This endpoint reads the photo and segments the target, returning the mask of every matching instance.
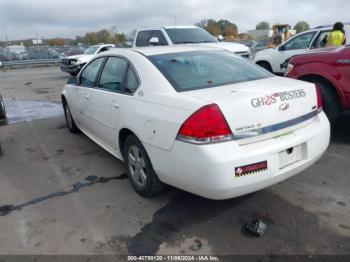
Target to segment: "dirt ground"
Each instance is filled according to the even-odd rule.
[[[67,131],[62,113],[51,117],[22,123],[18,120],[11,124],[0,126],[0,140],[3,152],[0,158],[0,206],[13,205],[21,207],[0,217],[0,254],[65,254],[69,255],[120,254],[141,255],[166,254],[172,255],[205,254],[223,255],[240,254],[281,255],[350,254],[350,115],[344,115],[341,123],[333,131],[332,143],[323,158],[315,165],[304,172],[284,182],[254,194],[226,201],[212,201],[172,188],[161,195],[151,199],[144,199],[134,192],[125,176],[124,164],[113,157],[82,134],[74,135]],[[59,102],[62,88],[68,78],[58,67],[0,71],[0,92],[9,101],[40,101]],[[244,225],[256,218],[263,220],[268,226],[266,234],[260,238],[253,237],[244,230]],[[105,177],[97,183],[91,183],[84,179],[90,176]]]

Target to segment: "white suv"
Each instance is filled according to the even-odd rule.
[[[197,44],[201,46],[208,47],[215,47],[227,50],[241,56],[245,58],[250,58],[251,53],[250,48],[242,44],[229,42],[220,42],[205,30],[199,27],[193,26],[170,26],[164,27],[138,30],[134,40],[133,47],[159,46],[185,44]]]
[[[61,71],[71,74],[72,76],[76,76],[84,66],[87,63],[96,55],[103,52],[107,51],[115,47],[115,45],[113,44],[100,44],[102,45],[97,45],[91,46],[87,49],[85,50],[83,54],[71,56],[66,57],[61,60]]]
[[[290,59],[292,56],[305,53],[311,50],[320,48],[325,47],[322,45],[322,41],[328,32],[332,31],[332,26],[325,26],[323,27],[319,27],[299,34],[290,39],[281,45],[275,48],[267,49],[261,51],[256,54],[254,58],[254,62],[259,65],[271,72],[278,74],[283,74],[285,70],[286,61]],[[349,43],[350,37],[350,26],[348,23],[344,28],[347,35],[347,40]]]

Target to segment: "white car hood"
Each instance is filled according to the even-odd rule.
[[[242,44],[237,43],[223,42],[218,42],[216,43],[203,43],[199,45],[207,47],[213,47],[225,49],[225,50],[236,53],[237,52],[250,52],[250,48]]]
[[[66,59],[76,59],[78,62],[78,64],[83,64],[88,62],[95,56],[93,55],[87,55],[81,54],[83,55],[77,55],[66,57]]]

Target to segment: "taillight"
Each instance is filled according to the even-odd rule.
[[[182,141],[187,142],[198,144],[204,144],[221,142],[233,140],[233,135],[230,128],[219,107],[215,104],[211,104],[201,108],[189,117],[184,123],[179,131],[177,139]]]
[[[317,84],[316,86],[317,100],[317,108],[319,112],[321,112],[323,107],[322,97],[320,88]]]

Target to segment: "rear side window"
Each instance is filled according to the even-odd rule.
[[[110,57],[105,64],[105,65],[101,74],[99,85],[99,89],[100,88],[115,92],[121,91],[122,87],[123,80],[126,70],[128,64],[124,59],[115,57]]]
[[[324,41],[327,35],[330,31],[323,31],[323,33],[322,31],[314,42],[312,48],[322,48],[326,46],[326,42]]]
[[[154,30],[152,33],[152,38],[154,37],[158,38],[159,42],[158,45],[168,45],[168,44],[165,38],[163,33],[159,30]]]
[[[80,79],[80,83],[82,86],[89,87],[93,87],[96,85],[96,81],[97,75],[102,64],[104,60],[104,58],[98,58],[93,61],[88,65],[87,66],[82,73]]]
[[[152,35],[152,31],[141,31],[137,34],[136,45],[138,47],[142,47],[149,46],[149,40],[151,39]]]
[[[129,66],[127,74],[127,77],[125,91],[127,93],[134,93],[137,89],[138,88],[140,83],[136,75],[136,74],[131,66]]]
[[[148,57],[153,64],[158,68],[178,92],[208,88],[209,88],[242,82],[261,79],[274,76],[272,74],[248,61],[229,52],[225,51],[194,51],[192,52],[175,53],[150,56]]]

